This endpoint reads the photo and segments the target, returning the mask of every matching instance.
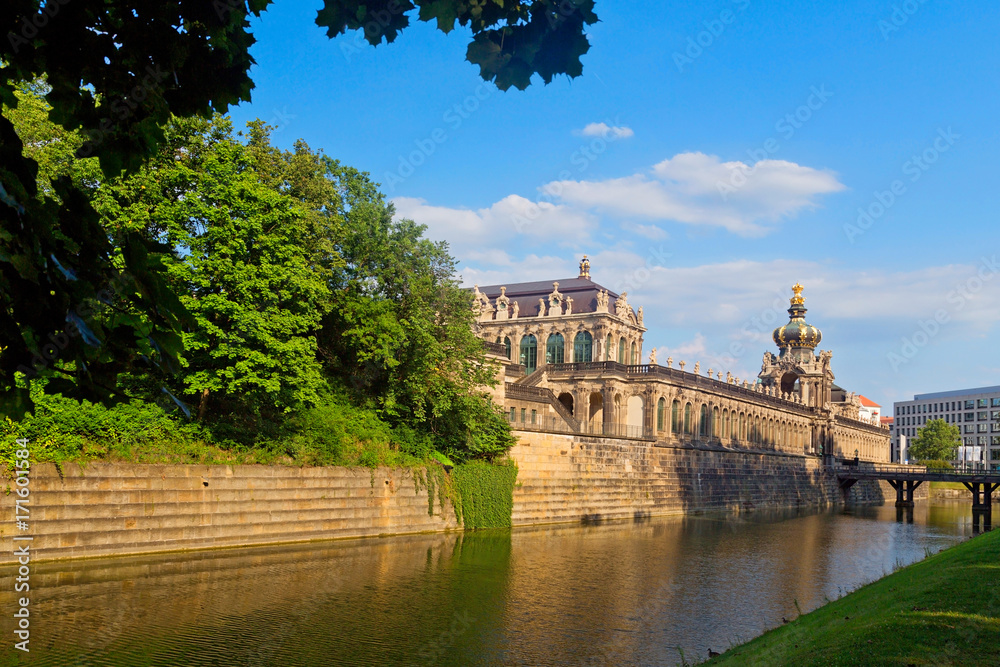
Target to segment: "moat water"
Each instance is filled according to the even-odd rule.
[[[488,532],[339,541],[280,548],[261,548],[40,564],[32,571],[30,655],[13,649],[11,615],[5,614],[0,663],[62,666],[130,665],[669,665],[706,660],[709,648],[719,652],[894,570],[973,535],[969,502],[922,502],[909,517],[892,507],[654,519],[593,525],[564,525]],[[2,609],[14,609],[13,592],[0,592]]]

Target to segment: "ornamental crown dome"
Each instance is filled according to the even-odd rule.
[[[804,299],[802,295],[803,287],[798,283],[792,287],[794,295],[790,300],[790,307],[788,311],[790,318],[788,323],[774,330],[772,337],[775,343],[783,352],[790,348],[803,348],[814,349],[822,339],[821,330],[805,322],[804,316],[807,310],[804,305]]]

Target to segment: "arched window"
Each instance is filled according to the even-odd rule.
[[[671,432],[675,435],[681,431],[680,404],[678,400],[674,400],[672,403],[671,412]]]
[[[699,428],[699,436],[708,436],[709,432],[710,432],[709,415],[708,407],[703,404],[700,409]]]
[[[618,362],[624,364],[626,363],[626,359],[625,355],[626,351],[626,342],[624,337],[621,337],[619,341],[618,358]]]
[[[537,341],[534,335],[529,334],[521,339],[520,344],[520,364],[525,366],[527,374],[535,371],[537,367]]]
[[[738,440],[742,441],[746,441],[746,424],[745,413],[741,412],[739,415],[738,436]]]
[[[610,333],[607,337],[605,355],[607,361],[613,361],[613,338]]]
[[[592,362],[592,337],[590,333],[584,331],[577,333],[574,339],[574,343],[573,362]]]
[[[635,366],[638,362],[637,355],[637,350],[635,342],[632,341],[630,351],[630,364]]]
[[[546,351],[546,364],[559,364],[564,363],[564,339],[561,333],[550,334],[547,340]]]
[[[730,437],[730,414],[728,409],[723,409],[722,413],[721,428],[721,438],[726,439]]]
[[[663,431],[665,427],[666,411],[666,404],[665,399],[661,397],[657,403],[657,432]]]
[[[684,410],[684,433],[690,435],[692,432],[692,427],[691,423],[692,415],[692,407],[691,403],[686,403]]]
[[[505,348],[505,353],[507,358],[511,360],[511,341],[509,337],[504,337],[503,343]]]
[[[712,433],[713,437],[720,438],[721,436],[721,424],[719,418],[719,409],[715,407],[712,414]]]

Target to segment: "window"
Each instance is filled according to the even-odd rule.
[[[966,412],[965,415],[965,421],[974,421],[974,416],[975,416],[973,412]]]
[[[975,401],[973,400],[966,400],[965,403],[965,409],[971,409],[975,407]]]
[[[561,333],[556,333],[549,336],[547,340],[546,351],[546,364],[560,364],[564,363],[564,338]]]
[[[511,341],[509,337],[504,337],[503,343],[504,345],[506,358],[511,359],[511,355],[512,349]]]
[[[1000,423],[992,423],[991,426],[991,431],[994,432],[1000,432]]]
[[[995,449],[991,450],[990,455],[991,460],[1000,460],[1000,449]]]
[[[984,421],[987,419],[988,413],[984,411],[982,411],[977,413],[977,420],[980,421]]]
[[[635,365],[639,363],[637,356],[637,350],[635,342],[632,342],[630,349],[630,364]]]
[[[964,433],[969,434],[969,433],[973,433],[975,428],[974,425],[968,424],[964,426]]]
[[[606,346],[606,361],[614,361],[612,354],[613,346],[613,340],[612,335],[609,334],[607,337]]]
[[[986,433],[987,431],[987,424],[978,424],[977,427],[977,432],[982,433]]]
[[[526,419],[526,410],[525,408],[521,408],[520,417],[521,417],[520,421],[523,423]]]
[[[995,397],[991,399],[991,407],[1000,407],[1000,397]]]
[[[675,434],[679,433],[681,429],[680,412],[680,405],[679,401],[675,400],[672,402],[671,413],[671,432]]]
[[[626,363],[626,342],[623,336],[619,341],[618,357],[617,361],[622,364]]]
[[[513,423],[516,419],[516,408],[511,407],[513,408],[510,408],[509,419]]]
[[[977,400],[977,407],[987,407],[987,399],[983,398]]]
[[[663,431],[665,424],[665,420],[666,404],[665,399],[661,397],[657,403],[657,431]]]
[[[692,407],[690,403],[686,403],[684,410],[684,419],[683,430],[685,434],[691,434],[691,417],[692,419],[691,410]]]
[[[703,404],[700,409],[699,424],[699,436],[705,436],[709,435],[709,414],[707,406]]]
[[[1000,420],[1000,411],[992,411],[991,414],[991,419],[994,420]]]
[[[721,436],[721,423],[719,417],[719,410],[716,406],[715,408],[713,408],[711,424],[712,426],[712,436],[717,438]]]
[[[992,436],[991,439],[991,444],[994,445],[1000,445],[1000,436]]]
[[[531,423],[534,424],[536,423],[537,415],[537,410],[533,409],[531,411]]]
[[[522,338],[520,344],[520,364],[525,366],[527,374],[535,371],[537,366],[537,341],[534,335],[529,335]]]
[[[586,363],[592,361],[592,337],[590,333],[585,331],[577,333],[574,339],[574,344],[573,361]]]
[[[984,436],[979,436],[977,439],[977,444],[980,445],[986,445],[987,443],[988,438]]]

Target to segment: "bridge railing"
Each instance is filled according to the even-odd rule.
[[[1000,476],[1000,468],[981,465],[977,466],[964,466],[949,468],[935,467],[913,464],[857,462],[851,459],[837,460],[833,465],[834,471],[850,475],[857,474],[898,474],[902,475],[913,474],[929,474],[954,478],[955,481],[961,481],[973,475],[995,477]]]

